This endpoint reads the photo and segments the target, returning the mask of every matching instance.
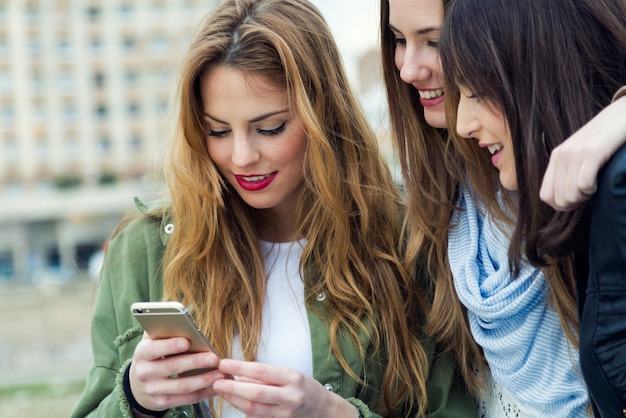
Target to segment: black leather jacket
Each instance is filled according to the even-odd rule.
[[[622,146],[605,167],[598,178],[598,189],[591,203],[591,224],[589,232],[589,271],[587,277],[579,277],[580,344],[580,354],[582,371],[589,390],[596,416],[604,418],[626,418],[626,146]]]

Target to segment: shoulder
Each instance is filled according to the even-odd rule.
[[[154,202],[147,204],[136,198],[135,203],[138,210],[134,213],[126,218],[119,224],[117,229],[113,234],[109,244],[107,252],[122,248],[125,251],[136,249],[158,248],[166,245],[174,228],[171,217],[168,204],[164,202]]]
[[[160,288],[160,279],[163,257],[169,237],[174,228],[167,209],[156,209],[145,211],[138,204],[139,212],[122,222],[107,245],[103,269],[103,281],[108,282],[111,287],[116,289],[138,287],[142,288],[147,285],[152,289]]]

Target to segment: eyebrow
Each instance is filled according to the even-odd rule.
[[[261,115],[249,121],[251,123],[255,123],[276,115],[288,112],[289,110],[290,109],[286,109],[282,110],[271,112],[264,114]],[[228,124],[228,123],[217,118],[207,113],[204,113],[204,116],[209,118],[213,120],[218,123]]]
[[[426,34],[432,32],[441,30],[441,27],[432,26],[431,27],[427,27],[420,29],[415,32],[415,34],[420,35]],[[400,31],[392,25],[388,24],[389,29],[393,32],[400,33],[402,32]]]

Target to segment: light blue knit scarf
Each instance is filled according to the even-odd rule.
[[[455,287],[461,301],[467,309],[471,331],[476,341],[483,349],[493,377],[499,386],[515,399],[517,406],[524,412],[539,417],[586,417],[587,393],[580,373],[578,352],[568,341],[562,328],[556,311],[548,306],[548,285],[542,273],[528,265],[523,265],[517,279],[511,279],[508,263],[508,239],[496,226],[491,218],[482,218],[468,192],[464,190],[458,204],[464,210],[456,211],[452,221],[455,226],[449,236],[449,259],[454,279]]]

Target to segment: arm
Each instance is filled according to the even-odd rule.
[[[207,394],[189,393],[163,400],[161,394],[183,379],[171,379],[157,381],[164,373],[169,376],[196,367],[191,364],[203,361],[203,356],[210,356],[213,363],[217,362],[215,355],[199,354],[161,360],[162,356],[184,351],[188,342],[184,339],[172,339],[153,341],[146,337],[142,340],[143,330],[130,314],[130,304],[135,301],[160,300],[162,292],[162,283],[159,272],[164,248],[159,233],[160,223],[144,219],[134,223],[112,240],[108,247],[92,320],[92,346],[94,365],[88,377],[84,391],[71,417],[103,417],[120,416],[126,418],[140,415],[132,411],[123,388],[124,374],[133,360],[130,370],[130,388],[141,406],[154,410],[167,409],[171,406],[189,403],[193,396],[203,396]],[[197,376],[181,391],[196,392],[198,385],[207,386],[203,376]],[[173,411],[165,417],[174,415]]]
[[[595,193],[597,186],[596,179],[598,172],[622,144],[626,143],[626,85],[616,95],[612,104],[608,106],[560,145],[552,151],[540,192],[540,198],[555,209],[565,211],[575,209],[583,202],[587,200]]]

